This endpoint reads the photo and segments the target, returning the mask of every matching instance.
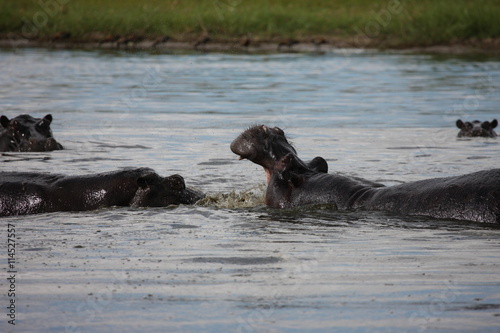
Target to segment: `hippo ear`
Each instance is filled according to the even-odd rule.
[[[310,168],[318,172],[327,173],[328,173],[328,165],[327,161],[323,158],[319,156],[318,156],[309,162],[309,168]]]
[[[7,128],[9,126],[10,120],[4,115],[3,114],[0,118],[0,124],[5,128]]]
[[[51,114],[47,114],[44,118],[37,123],[37,126],[42,127],[49,127],[52,121],[52,118]]]
[[[456,122],[456,126],[460,129],[463,129],[464,125],[463,121],[460,119],[459,118]]]
[[[492,129],[498,126],[498,122],[497,119],[493,119],[491,123],[490,122],[491,129]]]
[[[53,118],[51,114],[48,114],[42,119],[48,122],[49,125],[52,121],[53,119]]]
[[[174,190],[178,190],[180,191],[185,189],[185,182],[183,177],[177,174],[176,174],[169,177],[166,177],[163,182],[169,187]]]

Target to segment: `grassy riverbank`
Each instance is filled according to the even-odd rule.
[[[293,38],[302,41],[310,41],[312,37],[325,39],[331,43],[346,43],[350,46],[361,47],[403,47],[476,43],[499,48],[500,30],[500,0],[437,0],[338,0],[334,1],[304,0],[216,0],[212,1],[190,0],[146,0],[141,2],[130,0],[49,0],[33,1],[23,0],[9,1],[0,1],[0,33],[3,38],[21,38],[41,40],[62,39],[69,41],[82,42],[118,36],[132,35],[142,38],[153,39],[168,35],[173,40],[185,42],[194,41],[204,34],[209,34],[211,41],[226,42],[238,40],[246,36],[253,40],[278,42],[286,38]]]

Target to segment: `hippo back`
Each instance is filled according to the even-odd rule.
[[[500,169],[492,169],[459,176],[429,179],[388,187],[378,189],[365,198],[361,198],[357,205],[365,209],[387,211],[403,215],[415,215],[428,216],[436,218],[464,220],[491,223],[500,223]]]

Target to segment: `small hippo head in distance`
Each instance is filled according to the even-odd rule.
[[[456,121],[456,125],[460,130],[457,136],[460,137],[488,137],[493,138],[497,136],[497,133],[493,130],[498,124],[497,119],[493,119],[491,122],[487,121],[482,122],[478,120],[475,120],[471,122],[464,122],[459,119]]]
[[[1,131],[2,129],[1,135],[5,142],[9,141],[9,144],[0,145],[0,151],[18,151],[22,152],[37,151],[44,151],[59,150],[63,148],[53,137],[50,125],[52,121],[52,115],[48,114],[42,118],[35,118],[27,114],[23,114],[11,119],[3,115],[0,117]]]

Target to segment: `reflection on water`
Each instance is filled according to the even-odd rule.
[[[457,139],[456,118],[489,120],[500,117],[500,61],[492,58],[470,58],[345,51],[322,56],[305,54],[251,55],[212,54],[160,55],[145,53],[34,50],[0,51],[3,74],[0,86],[2,113],[11,117],[25,112],[37,116],[53,114],[52,132],[67,150],[38,154],[14,153],[1,156],[0,170],[48,171],[69,174],[97,173],[130,166],[148,166],[165,176],[176,173],[183,175],[187,185],[208,193],[199,205],[147,209],[111,208],[79,213],[55,213],[1,219],[17,226],[19,255],[21,331],[71,332],[102,331],[193,331],[222,332],[298,331],[327,332],[334,328],[347,332],[499,331],[499,227],[472,223],[397,216],[379,212],[339,212],[329,205],[276,211],[263,205],[265,175],[262,168],[232,154],[228,145],[244,128],[257,123],[283,127],[304,160],[322,155],[329,163],[329,170],[390,185],[427,178],[456,175],[499,166],[499,141],[494,139]],[[0,330],[5,331],[6,321],[0,322]]]

